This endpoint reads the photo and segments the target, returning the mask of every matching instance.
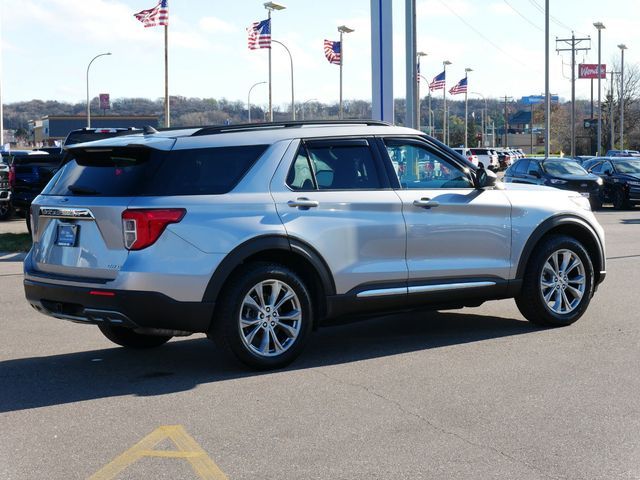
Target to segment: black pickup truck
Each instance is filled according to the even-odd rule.
[[[25,216],[27,220],[27,225],[29,228],[29,211],[32,200],[37,196],[55,173],[59,167],[62,160],[62,149],[58,148],[52,151],[35,150],[30,152],[12,153],[9,174],[9,182],[11,189],[11,203],[16,213],[21,216]]]
[[[11,189],[11,202],[16,213],[26,218],[27,228],[31,233],[30,216],[30,207],[33,200],[44,188],[56,172],[65,162],[65,153],[64,146],[105,139],[116,136],[138,133],[143,131],[136,128],[84,128],[71,131],[66,138],[62,148],[58,147],[44,148],[18,155],[12,155],[12,160],[10,165],[9,182]]]
[[[11,193],[9,187],[9,174],[8,155],[6,158],[3,154],[0,160],[0,221],[10,218],[12,211],[10,200]],[[5,157],[7,161],[5,162]]]

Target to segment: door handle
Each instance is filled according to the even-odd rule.
[[[419,207],[427,209],[434,207],[438,207],[440,205],[438,201],[432,200],[429,198],[421,198],[421,199],[413,201],[413,205],[417,207]]]
[[[296,208],[307,209],[316,207],[320,206],[318,201],[311,200],[305,197],[301,197],[294,200],[287,201],[287,205],[292,208]]]

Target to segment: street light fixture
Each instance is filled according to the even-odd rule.
[[[273,115],[272,92],[272,69],[271,48],[268,48],[268,93],[269,115],[269,121],[273,122]],[[267,2],[262,5],[268,12],[269,24],[271,28],[271,15],[272,11],[280,11],[286,9],[286,6],[275,2]]]
[[[443,89],[443,143],[447,144],[447,120],[446,97],[446,67],[452,64],[450,61],[446,60],[443,63],[444,82]]]
[[[112,55],[111,52],[106,52],[95,56],[89,63],[87,67],[86,74],[86,91],[87,113],[87,128],[91,127],[90,107],[89,90],[89,70],[93,62],[98,58],[104,56],[108,56]]]
[[[250,99],[253,88],[259,85],[268,83],[266,81],[262,81],[254,84],[249,89],[247,98],[248,98],[247,102],[248,108],[248,123],[251,123],[251,106]]]
[[[618,47],[621,51],[621,58],[620,81],[620,149],[623,150],[624,148],[624,52],[628,47],[624,44],[619,44]]]
[[[416,93],[416,129],[420,130],[421,111],[420,106],[421,108],[420,89],[420,77],[421,79],[420,70],[420,62],[422,57],[428,56],[428,54],[422,51],[416,52],[417,62],[417,76],[416,80],[417,84]]]
[[[355,30],[345,25],[337,26],[338,31],[340,34],[340,62],[339,66],[340,74],[339,103],[339,118],[342,119],[343,117],[343,71],[344,51],[343,34],[347,33],[351,33],[355,31]]]
[[[292,121],[296,119],[295,107],[294,86],[294,71],[293,64],[292,55],[290,51],[286,45],[278,40],[272,39],[271,41],[280,45],[285,49],[289,57],[290,61],[291,88],[291,103]]]
[[[602,72],[600,71],[601,67],[601,30],[606,29],[605,25],[601,22],[596,22],[592,24],[598,31],[598,66],[597,70],[598,74],[598,113],[597,136],[597,151],[596,153],[598,156],[602,154],[602,148],[601,144],[602,140],[602,119],[601,96],[601,76]]]

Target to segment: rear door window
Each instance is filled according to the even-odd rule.
[[[344,140],[338,139],[336,140],[312,140],[303,142],[287,177],[287,185],[294,190],[357,190],[382,188],[382,183],[368,141],[364,139],[354,139]]]
[[[253,146],[227,147],[163,151],[140,147],[91,148],[71,150],[72,158],[49,183],[41,194],[47,195],[84,196],[88,195],[111,196],[146,196],[218,194],[226,193],[232,189],[266,149],[268,145],[255,145]]]

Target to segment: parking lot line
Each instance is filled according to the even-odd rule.
[[[89,480],[110,480],[115,478],[123,471],[131,465],[144,457],[156,457],[186,459],[189,463],[198,477],[207,480],[228,480],[226,476],[196,441],[189,435],[181,425],[170,425],[159,427],[135,445],[120,455],[89,478]],[[167,439],[172,441],[179,450],[153,450],[158,444]]]

